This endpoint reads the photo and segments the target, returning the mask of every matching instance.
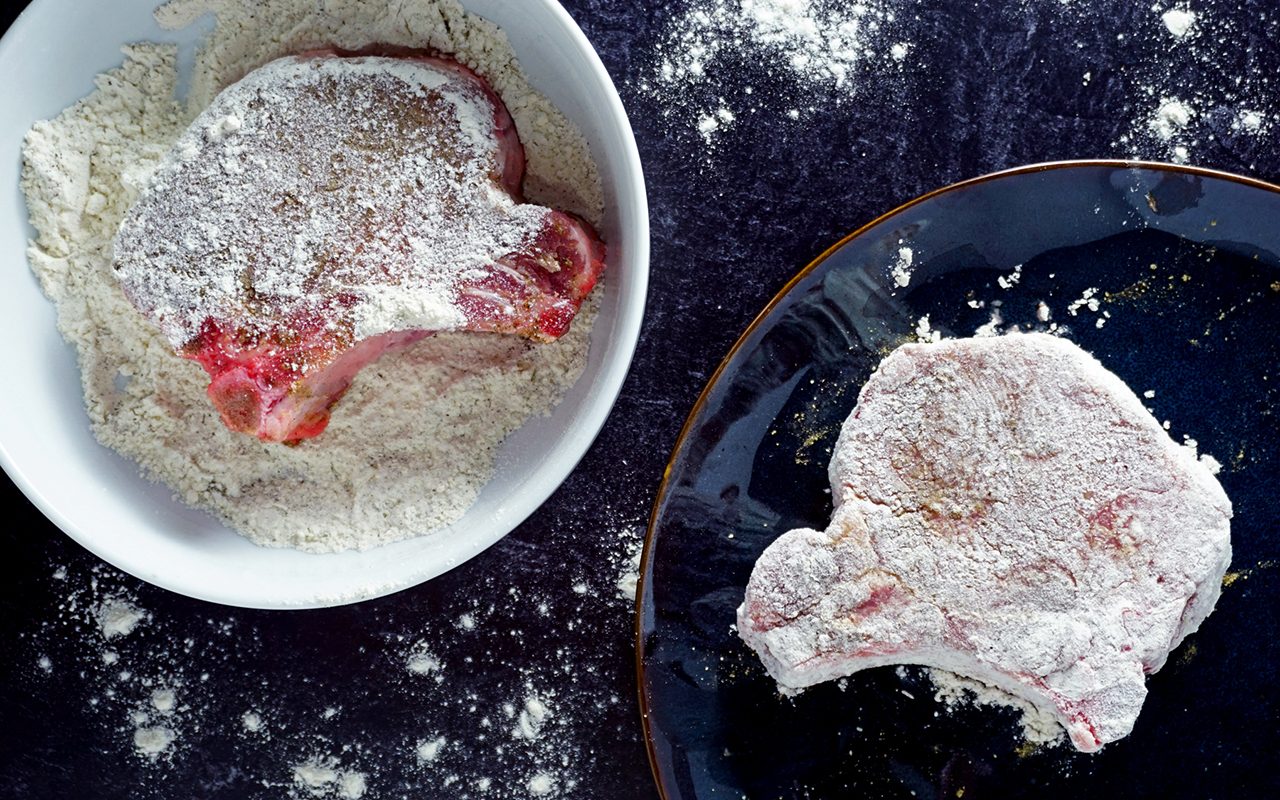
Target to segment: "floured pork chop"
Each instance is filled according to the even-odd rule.
[[[756,564],[737,618],[740,634],[784,688],[801,688],[882,664],[916,664],[941,668],[997,686],[1056,715],[1078,749],[1089,752],[1130,732],[1146,695],[1144,676],[1161,668],[1169,653],[1213,610],[1230,557],[1230,502],[1209,470],[1166,434],[1127,387],[1078,346],[1044,334],[1013,335],[903,346],[887,357],[862,389],[856,409],[843,426],[829,470],[837,510],[826,531],[793,530],[769,545]]]
[[[324,51],[271,61],[223,91],[180,138],[149,186],[124,218],[115,243],[115,269],[127,296],[164,334],[181,355],[200,361],[211,377],[208,394],[230,428],[270,441],[295,441],[318,435],[357,371],[386,350],[443,330],[502,332],[547,342],[563,334],[603,269],[604,247],[589,226],[568,214],[521,202],[524,156],[511,116],[481,77],[446,57],[402,53],[386,56]]]

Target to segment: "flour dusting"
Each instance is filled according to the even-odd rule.
[[[447,740],[443,736],[438,736],[431,739],[419,742],[415,749],[418,760],[424,763],[429,763],[435,761],[447,744]]]
[[[314,756],[294,766],[292,770],[293,782],[312,797],[342,798],[340,800],[358,800],[365,795],[367,788],[367,778],[365,773],[351,769],[343,769],[336,758],[330,757]]]
[[[640,85],[675,131],[692,131],[703,141],[707,167],[716,165],[720,153],[736,152],[736,142],[763,127],[775,140],[786,141],[803,126],[831,120],[865,121],[857,106],[866,102],[887,103],[906,120],[914,120],[928,81],[942,65],[931,62],[940,37],[973,35],[940,25],[916,5],[898,0],[688,0],[672,5]],[[1126,93],[1122,103],[1108,100],[1107,113],[1119,116],[1119,127],[1111,148],[1114,156],[1192,162],[1203,151],[1254,152],[1265,143],[1251,140],[1268,135],[1264,112],[1276,105],[1276,84],[1266,69],[1249,68],[1253,38],[1273,36],[1275,21],[1273,10],[1258,4],[1253,27],[1215,12],[1214,5],[1176,0],[1137,9],[1137,26],[1116,27],[1116,45],[1124,50],[1116,68],[1103,74],[1083,63],[1076,91],[1081,98],[1110,97],[1118,85]],[[1047,30],[1056,42],[1072,42],[1074,48],[1092,48],[1087,39],[1096,26],[1084,23],[1077,4],[1064,0],[1025,0],[996,7],[976,6],[977,24],[993,30],[1023,31],[1031,38]],[[1169,97],[1196,111],[1180,123],[1160,116],[1160,108]],[[1002,107],[1002,126],[1016,129],[1019,111]],[[1231,118],[1251,112],[1250,124],[1230,124]],[[734,125],[721,124],[721,110],[731,113]],[[963,19],[967,14],[957,11],[949,20]],[[987,45],[993,57],[1001,49]]]
[[[1012,708],[1020,714],[1019,721],[1024,739],[1032,745],[1054,745],[1065,740],[1065,730],[1052,715],[1027,701],[993,686],[943,670],[930,668],[927,672],[935,687],[935,700],[943,702],[950,710],[967,703],[977,706]]]
[[[427,642],[419,641],[412,646],[406,660],[406,668],[410,673],[423,676],[436,675],[437,682],[442,679],[439,675],[441,667],[440,660],[429,651]]]
[[[1166,28],[1175,39],[1182,39],[1193,33],[1196,20],[1196,12],[1184,7],[1176,7],[1166,11],[1161,15],[1161,19]]]
[[[572,211],[597,224],[602,211],[601,185],[584,139],[550,103],[527,84],[505,35],[490,23],[465,12],[456,0],[418,0],[376,7],[351,0],[319,4],[302,0],[176,0],[156,12],[165,27],[181,27],[212,11],[218,24],[199,53],[186,105],[175,100],[176,52],[170,45],[139,44],[125,47],[123,65],[98,77],[95,91],[53,120],[35,124],[25,141],[22,185],[37,235],[28,256],[46,294],[58,305],[59,330],[78,350],[87,414],[97,440],[139,463],[144,474],[261,544],[321,551],[367,548],[442,528],[462,516],[492,474],[498,444],[529,417],[547,413],[583,371],[596,300],[589,299],[570,332],[556,343],[535,346],[513,337],[442,333],[366,366],[341,402],[324,436],[296,447],[270,446],[226,429],[204,394],[207,378],[198,364],[176,357],[163,337],[128,303],[110,273],[111,244],[123,215],[186,126],[223,87],[274,58],[327,45],[354,49],[373,43],[434,49],[451,54],[486,78],[510,109],[529,159],[525,190],[530,200]],[[210,122],[208,135],[234,139],[242,121],[230,113]]]
[[[615,584],[618,597],[631,603],[636,601],[643,550],[643,539],[637,539],[634,544],[629,555],[626,560],[625,566],[619,574]]]
[[[175,739],[175,734],[171,729],[162,726],[154,727],[141,727],[136,730],[133,738],[136,749],[142,755],[149,758],[157,758],[168,749]]]
[[[118,597],[111,597],[100,604],[96,613],[99,628],[104,638],[108,640],[129,635],[145,618],[147,614],[125,599]]]
[[[720,136],[744,113],[759,113],[767,100],[757,100],[753,86],[742,84],[739,63],[744,59],[753,63],[766,62],[776,66],[777,85],[770,86],[768,96],[795,101],[796,105],[785,113],[792,120],[815,117],[831,102],[840,102],[852,94],[861,78],[877,69],[899,70],[913,48],[912,42],[889,39],[897,20],[889,0],[868,0],[853,4],[820,0],[700,0],[689,4],[671,20],[653,59],[650,76],[642,85],[643,90],[672,104],[665,111],[692,123],[710,151],[715,151]],[[721,95],[714,105],[705,105],[697,96],[711,92]]]

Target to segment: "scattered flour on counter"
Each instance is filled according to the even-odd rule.
[[[531,795],[537,797],[543,797],[551,794],[556,789],[556,782],[554,776],[546,772],[538,772],[531,777],[528,782],[527,787]]]
[[[1147,56],[1124,64],[1121,71],[1132,99],[1129,104],[1130,123],[1113,144],[1126,157],[1189,163],[1200,157],[1242,159],[1248,166],[1263,143],[1240,138],[1259,134],[1263,121],[1259,116],[1250,117],[1257,127],[1242,123],[1246,116],[1280,103],[1276,82],[1266,70],[1253,69],[1252,40],[1272,38],[1278,22],[1273,10],[1259,7],[1257,15],[1213,16],[1213,4],[1198,4],[1194,9],[1184,1],[1173,5],[1157,4],[1152,7],[1151,30],[1171,46],[1151,48]]]
[[[515,582],[508,573],[481,570],[476,591],[490,601],[445,597],[428,609],[389,605],[369,619],[374,642],[352,642],[349,648],[325,646],[279,670],[279,642],[256,614],[218,606],[170,617],[155,593],[105,565],[71,569],[46,583],[57,599],[49,612],[21,623],[25,647],[13,656],[27,683],[43,695],[68,698],[82,716],[89,745],[143,773],[137,790],[163,783],[208,754],[254,754],[250,762],[210,763],[212,767],[242,770],[235,782],[245,793],[291,800],[350,800],[363,792],[364,799],[402,796],[502,800],[529,800],[531,777],[544,774],[554,798],[595,797],[587,785],[616,779],[613,741],[636,739],[630,693],[620,690],[630,672],[614,650],[590,646],[608,639],[629,650],[634,605],[617,600],[610,585],[642,543],[646,509],[641,496],[616,509],[604,503],[591,521],[566,516],[551,545],[565,556],[567,573],[602,590],[574,593],[571,580]],[[97,611],[111,599],[149,612],[130,635],[107,640],[102,633]],[[431,665],[424,674],[408,669],[412,655],[426,656]],[[332,671],[338,665],[361,678],[353,685]],[[469,631],[456,624],[464,613],[480,623]],[[298,630],[323,633],[314,620]]]
[[[448,743],[445,737],[441,736],[419,742],[415,748],[415,752],[418,760],[424,764],[434,762]]]
[[[317,760],[311,760],[293,767],[293,777],[295,782],[310,789],[320,789],[336,783],[338,778],[338,772],[331,764]]]
[[[1257,111],[1251,110],[1241,110],[1233,124],[1233,129],[1251,134],[1263,133],[1268,126],[1266,125],[1267,119],[1264,115]]]
[[[547,100],[530,88],[504,35],[489,23],[465,12],[456,0],[416,0],[378,6],[351,0],[316,3],[311,0],[176,0],[156,12],[165,27],[182,27],[211,10],[218,23],[198,55],[186,107],[175,101],[176,53],[171,46],[144,44],[125,46],[123,65],[96,78],[96,90],[52,120],[35,124],[25,142],[22,186],[38,237],[27,251],[32,269],[57,307],[59,331],[77,348],[88,419],[97,440],[139,463],[145,476],[170,486],[183,501],[209,511],[259,544],[322,551],[366,548],[438,529],[462,516],[493,473],[496,450],[505,436],[531,416],[547,413],[583,371],[596,302],[591,298],[568,334],[556,343],[534,346],[514,337],[455,333],[435,336],[378,360],[361,371],[322,437],[295,447],[273,446],[227,430],[205,396],[207,377],[198,364],[175,356],[159,333],[130,306],[111,273],[111,243],[122,216],[187,123],[224,86],[269,59],[327,44],[355,48],[374,42],[432,48],[452,53],[490,80],[517,122],[529,164],[525,191],[531,200],[571,210],[598,224],[603,204],[599,178],[583,138]]]
[[[119,637],[127,636],[147,617],[146,613],[126,600],[121,598],[114,597],[106,600],[97,608],[96,616],[99,628],[104,638],[109,640]]]
[[[365,795],[367,784],[365,775],[361,773],[348,772],[343,774],[339,780],[339,796],[345,800],[357,800]]]
[[[150,698],[152,706],[155,710],[163,714],[170,714],[175,710],[176,704],[176,695],[173,689],[169,688],[161,688],[153,691]]]
[[[336,758],[315,756],[292,767],[293,782],[314,797],[342,798],[340,800],[358,800],[364,796],[367,789],[367,776],[362,772],[342,768]]]
[[[544,724],[550,715],[550,711],[544,702],[536,696],[530,695],[526,700],[524,706],[520,711],[512,731],[512,736],[529,740],[537,739],[541,732]]]
[[[634,606],[640,577],[640,569],[645,541],[645,526],[637,522],[632,524],[620,524],[608,531],[604,541],[610,542],[605,561],[605,574],[614,576],[612,581],[613,593],[607,596],[612,600],[622,600],[629,606]],[[603,596],[593,592],[592,596]]]
[[[1028,743],[1035,745],[1055,744],[1065,739],[1065,731],[1052,714],[1041,710],[1024,699],[1016,697],[996,687],[942,670],[931,668],[925,670],[935,686],[935,700],[942,702],[950,709],[967,702],[979,706],[1008,707],[1021,712],[1020,722],[1023,736]]]
[[[154,727],[140,727],[136,729],[133,738],[134,745],[139,754],[152,759],[157,758],[167,750],[177,737],[172,729],[162,726]]]
[[[442,679],[438,674],[441,668],[440,662],[430,651],[426,642],[420,640],[411,647],[405,663],[407,670],[416,675],[437,675],[437,681]]]
[[[717,109],[731,107],[738,121],[757,115],[767,129],[786,136],[795,123],[835,113],[886,88],[893,88],[904,112],[911,113],[910,86],[928,73],[928,41],[939,34],[905,3],[887,0],[847,3],[836,0],[686,0],[670,14],[639,88],[661,106],[660,114],[673,121],[672,129],[696,132],[713,160],[727,129],[717,117]],[[1203,147],[1221,147],[1222,123],[1246,109],[1268,109],[1277,103],[1277,86],[1265,69],[1223,75],[1224,65],[1253,62],[1235,58],[1254,36],[1269,36],[1275,29],[1272,11],[1260,9],[1258,30],[1242,30],[1239,21],[1213,18],[1210,5],[1181,1],[1151,5],[1150,17],[1139,16],[1135,31],[1117,31],[1119,41],[1159,37],[1167,46],[1148,49],[1145,56],[1121,59],[1120,70],[1107,76],[1106,86],[1121,80],[1128,98],[1114,111],[1129,117],[1112,146],[1118,156],[1191,162]],[[1068,41],[1086,35],[1074,5],[1056,0],[1018,4],[1031,20],[1049,7],[1062,9],[1052,24],[1062,27],[1054,33]],[[1100,75],[1091,68],[1082,72],[1081,91],[1100,91]],[[1176,98],[1183,108],[1164,107],[1161,98]]]
[[[736,118],[732,111],[723,105],[714,111],[700,116],[697,125],[698,130],[708,144],[712,143],[716,132],[732,124]]]
[[[1185,7],[1176,7],[1166,11],[1161,15],[1161,19],[1167,30],[1177,39],[1182,39],[1193,33],[1196,21],[1196,13]]]
[[[617,597],[635,604],[644,544],[643,539],[637,539],[626,562],[616,581]]]
[[[659,81],[670,85],[707,79],[734,50],[749,49],[774,56],[797,78],[813,84],[828,84],[838,89],[846,86],[860,62],[876,55],[876,49],[906,57],[907,42],[884,45],[879,41],[881,29],[894,21],[894,14],[881,2],[865,2],[848,5],[805,0],[706,0],[694,4],[679,17],[659,47]]]
[[[1151,128],[1162,140],[1168,141],[1185,129],[1195,115],[1195,109],[1189,104],[1177,98],[1161,98],[1160,104],[1154,112],[1150,121]]]
[[[767,96],[799,103],[781,115],[794,120],[816,113],[830,102],[847,101],[860,79],[878,67],[898,72],[914,45],[893,36],[896,16],[888,0],[868,0],[852,4],[822,0],[694,0],[672,18],[658,45],[649,76],[641,88],[674,104],[672,108],[691,123],[712,150],[719,134],[737,117],[725,105],[725,96],[755,112],[768,100],[754,100],[754,88],[743,79],[739,63],[770,64],[772,79]],[[710,93],[720,95],[716,101],[709,100]]]

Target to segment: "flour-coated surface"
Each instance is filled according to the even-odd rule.
[[[1089,751],[1129,734],[1146,694],[1145,676],[1163,667],[1170,651],[1211,612],[1230,559],[1230,502],[1208,469],[1164,431],[1130,389],[1078,346],[1049,334],[1017,334],[902,346],[887,357],[863,388],[856,408],[844,425],[829,467],[836,512],[827,531],[797,530],[780,537],[759,558],[738,617],[739,630],[783,687],[800,688],[883,664],[922,664],[983,680],[1055,713],[1079,749]]]
[[[503,32],[449,0],[422,0],[369,16],[361,8],[278,0],[267,8],[241,3],[180,4],[198,11],[217,10],[218,23],[197,60],[187,109],[176,102],[176,52],[169,47],[142,44],[126,47],[123,65],[99,77],[95,92],[54,119],[36,124],[26,141],[23,185],[37,237],[28,254],[46,294],[58,305],[61,334],[78,348],[88,418],[98,440],[137,462],[145,475],[172,488],[184,501],[207,510],[260,544],[320,551],[363,549],[440,529],[462,516],[491,476],[498,444],[532,415],[547,413],[584,369],[595,300],[590,300],[569,334],[553,344],[535,346],[500,335],[444,334],[392,354],[363,371],[342,400],[343,413],[321,440],[300,448],[267,445],[227,430],[205,396],[206,377],[199,365],[174,356],[171,345],[129,304],[111,268],[113,239],[127,209],[146,186],[193,116],[213,99],[215,90],[265,61],[326,43],[361,47],[372,41],[450,50],[487,77],[513,114],[526,145],[529,198],[560,204],[598,222],[602,200],[594,166],[582,137],[524,80]],[[219,127],[216,135],[229,142],[242,133]]]

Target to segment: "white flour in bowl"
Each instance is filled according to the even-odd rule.
[[[504,100],[517,124],[529,163],[525,191],[536,202],[572,211],[598,225],[603,208],[600,180],[584,139],[550,103],[527,84],[505,35],[489,22],[466,13],[455,0],[412,0],[395,4],[302,0],[177,0],[156,11],[162,25],[180,28],[212,10],[218,24],[198,55],[187,105],[175,101],[176,50],[168,45],[142,44],[125,47],[123,65],[98,77],[95,91],[51,121],[36,123],[26,140],[22,186],[38,237],[29,248],[29,260],[47,295],[57,304],[59,330],[78,350],[87,414],[98,441],[139,462],[145,476],[171,486],[182,499],[212,513],[259,544],[319,551],[366,548],[439,529],[461,517],[493,473],[496,450],[502,439],[532,416],[547,413],[583,371],[596,301],[590,299],[570,332],[556,343],[535,346],[512,337],[457,333],[432,337],[366,367],[339,405],[324,435],[294,448],[265,443],[227,430],[205,396],[206,376],[198,364],[180,358],[126,300],[111,272],[111,243],[122,216],[174,140],[221,88],[272,58],[325,45],[356,48],[373,43],[431,48],[452,54],[485,77]]]

